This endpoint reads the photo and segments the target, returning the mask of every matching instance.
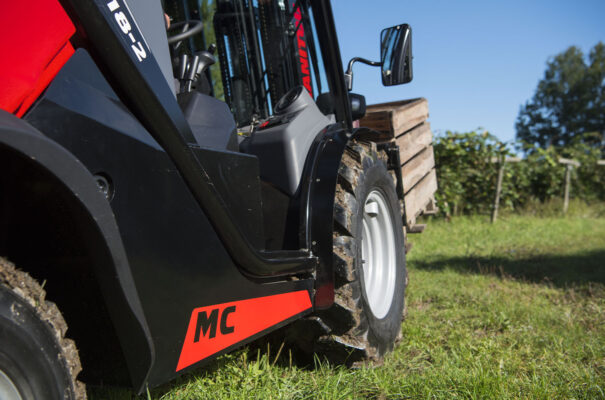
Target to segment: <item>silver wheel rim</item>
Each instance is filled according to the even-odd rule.
[[[385,317],[389,310],[394,297],[396,270],[396,250],[391,211],[383,194],[379,190],[374,190],[368,195],[364,205],[362,236],[362,264],[365,293],[372,312],[378,320]]]
[[[16,386],[10,378],[0,369],[0,399],[5,400],[23,400]]]

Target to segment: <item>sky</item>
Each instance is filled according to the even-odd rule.
[[[497,136],[501,141],[512,141],[515,137],[514,125],[520,106],[533,97],[538,82],[543,76],[548,59],[573,45],[578,46],[585,54],[600,41],[605,42],[605,0],[510,0],[506,1],[494,0],[332,0],[343,64],[355,55],[379,61],[379,38],[381,29],[402,23],[411,24],[413,34],[413,81],[405,85],[385,87],[381,84],[380,69],[357,63],[354,67],[353,92],[365,95],[368,104],[420,97],[428,98],[431,127],[434,133],[441,134],[448,130],[466,132],[482,128]]]

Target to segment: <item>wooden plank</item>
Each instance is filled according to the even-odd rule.
[[[371,112],[384,111],[389,111],[395,109],[404,108],[409,105],[418,101],[425,100],[424,98],[415,98],[411,99],[408,99],[390,102],[379,103],[370,105],[368,105],[366,109]]]
[[[506,158],[504,161],[508,163],[517,163],[523,161],[523,159],[518,157],[506,157]],[[490,160],[491,163],[500,163],[501,161],[501,157],[492,157]]]
[[[397,137],[396,142],[399,147],[400,156],[400,160],[403,165],[405,163],[410,159],[432,143],[433,136],[430,127],[430,123],[426,122],[421,125],[406,133]]]
[[[368,106],[366,112],[366,116],[360,120],[360,126],[368,127],[380,132],[389,137],[394,137],[411,129],[425,121],[428,117],[428,103],[426,99],[422,98],[388,103],[384,103]]]
[[[433,197],[425,208],[423,212],[423,215],[437,215],[439,208],[437,207],[435,198]]]
[[[377,144],[383,144],[393,142],[395,139],[384,133],[378,132],[373,130],[369,131],[361,130],[356,133],[355,139],[358,139],[371,141]]]
[[[402,109],[393,111],[393,128],[395,135],[407,132],[408,131],[427,120],[429,115],[428,107],[428,103],[424,98],[421,102],[411,104]]]
[[[432,169],[417,185],[404,196],[406,216],[406,223],[408,228],[413,226],[417,217],[421,214],[424,209],[431,200],[434,194],[437,190],[437,182],[435,169]]]
[[[426,224],[414,224],[408,231],[408,233],[413,234],[417,234],[421,233],[425,230],[426,226]]]
[[[422,151],[402,166],[402,177],[404,192],[408,191],[416,185],[430,170],[434,168],[435,164],[434,154],[432,145],[422,150]]]
[[[370,113],[366,112],[366,116],[360,120],[360,127],[367,127],[379,132],[379,136],[382,138],[390,138],[394,137],[391,124],[392,116],[392,111],[379,111],[381,112]]]
[[[564,158],[559,158],[558,161],[559,164],[567,165],[571,165],[579,168],[580,164],[578,161],[570,159]]]

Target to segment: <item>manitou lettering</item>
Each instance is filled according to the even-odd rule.
[[[313,92],[310,73],[309,67],[309,63],[306,40],[305,39],[305,33],[303,23],[301,23],[302,19],[302,14],[299,7],[297,7],[294,13],[294,19],[295,23],[298,28],[296,32],[297,45],[298,49],[298,55],[300,70],[302,77],[302,81],[303,85],[313,98]]]
[[[204,337],[208,334],[209,339],[216,337],[219,315],[219,309],[213,309],[208,316],[208,311],[202,311],[198,313],[194,342],[199,342],[200,336]],[[227,325],[227,317],[236,310],[236,306],[231,306],[225,308],[221,314],[220,323],[220,333],[223,335],[233,333],[235,328]]]

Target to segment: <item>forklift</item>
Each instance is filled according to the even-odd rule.
[[[0,398],[4,400],[41,399],[86,399],[85,384],[126,385],[142,393],[280,328],[300,351],[346,365],[379,360],[392,349],[401,330],[407,281],[399,153],[395,142],[384,143],[375,131],[355,124],[365,113],[365,97],[352,92],[354,62],[380,67],[383,85],[399,85],[412,80],[411,28],[404,24],[384,29],[379,37],[380,61],[355,57],[344,71],[329,0],[22,0],[5,3],[0,21],[0,266]]]

